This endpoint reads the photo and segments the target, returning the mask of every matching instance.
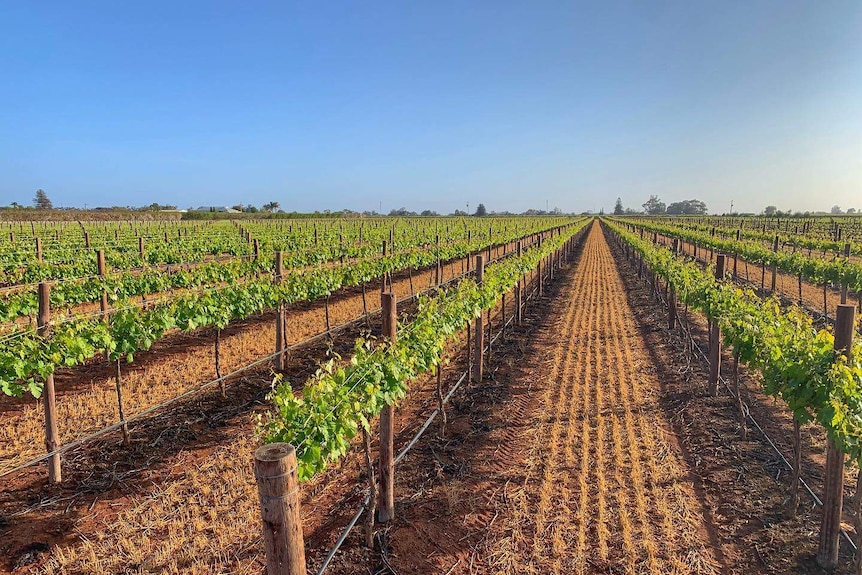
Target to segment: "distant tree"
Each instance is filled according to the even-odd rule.
[[[707,209],[705,203],[699,200],[694,199],[671,203],[667,206],[666,213],[671,214],[678,215],[682,214],[687,215],[703,215],[707,213]]]
[[[857,212],[858,211],[854,208],[848,208],[846,212],[848,214],[856,214]]]
[[[33,202],[33,204],[36,208],[43,209],[51,209],[53,206],[51,200],[47,196],[47,194],[41,189],[37,189]]]
[[[23,207],[21,205],[16,202],[18,201],[14,201],[11,203],[11,207],[14,208],[19,208]]]
[[[172,205],[162,205],[156,202],[155,202],[142,209],[154,211],[167,210],[176,210],[178,206]]]
[[[431,216],[435,216],[440,215],[435,211],[426,209],[419,214],[422,216],[427,216],[425,217]]]
[[[251,204],[248,204],[242,211],[246,213],[258,213],[259,209],[255,206]]]
[[[479,217],[483,217],[487,215],[487,211],[484,205],[485,204],[480,203],[477,207],[476,211],[473,216]]]
[[[666,209],[665,203],[660,200],[658,196],[654,195],[651,195],[648,201],[642,204],[646,213],[652,215],[657,215],[665,213]]]
[[[617,197],[616,202],[614,209],[614,215],[622,215],[625,213],[621,198]]]
[[[280,207],[280,203],[275,201],[273,201],[263,205],[263,210],[270,212],[274,212],[278,210]]]
[[[465,211],[461,211],[463,210],[456,209],[453,213],[452,215],[457,216],[466,216],[470,215]]]
[[[600,216],[605,214],[604,208],[602,208],[604,207],[600,208],[599,214]]]
[[[763,214],[768,217],[773,217],[776,213],[778,211],[777,207],[773,205],[770,205],[763,209]]]
[[[830,213],[834,215],[842,214],[843,212],[839,205],[833,205],[831,209]]]
[[[625,214],[631,215],[632,214],[636,214],[640,213],[636,210],[632,208],[626,208],[625,210]]]
[[[238,204],[233,206],[230,208],[240,212],[244,211],[244,207],[242,204]]]

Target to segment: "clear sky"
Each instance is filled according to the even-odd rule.
[[[564,211],[610,209],[619,195],[626,206],[638,206],[654,193],[667,202],[699,197],[714,213],[734,208],[758,212],[769,203],[784,209],[862,208],[862,1],[798,1],[466,2],[289,2],[1,0],[0,5],[0,205],[31,202],[36,188],[44,188],[56,206],[174,204],[181,207],[278,201],[285,210],[428,208],[446,213],[482,202],[492,211],[560,206]]]

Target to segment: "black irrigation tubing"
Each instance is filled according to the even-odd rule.
[[[193,286],[189,288],[169,288],[158,293],[166,294],[145,302],[147,306],[157,305],[177,299],[172,292],[182,290],[184,294],[196,294],[218,292],[243,283],[249,283],[255,280],[249,276],[240,276],[234,284],[229,281],[220,286],[204,285]],[[47,325],[57,326],[76,321],[102,317],[111,315],[115,313],[140,308],[137,303],[130,303],[119,307],[112,307],[104,311],[99,310],[81,314],[62,315],[53,320]],[[454,276],[437,286],[447,285],[452,281],[473,274],[473,270]],[[515,254],[514,249],[486,263],[491,264],[509,258]],[[480,247],[478,254],[490,248],[498,248],[513,242],[507,242],[503,244],[497,244]],[[474,254],[469,254],[461,258],[456,258],[447,261],[439,260],[442,265],[470,257]],[[126,298],[128,300],[139,297],[144,298],[154,293],[137,295]],[[296,267],[294,271],[305,271],[314,266]],[[9,340],[24,334],[22,333],[15,333]],[[404,269],[386,273],[404,273]],[[526,244],[528,248],[535,245],[536,241]],[[92,302],[82,302],[76,305],[96,303]],[[337,262],[334,258],[326,262]],[[31,333],[36,331],[32,329],[25,333]],[[430,269],[431,265],[423,269]],[[354,286],[342,286],[346,287],[356,287]],[[101,276],[91,276],[96,278]],[[406,299],[413,298],[415,295]]]
[[[183,399],[198,393],[255,368],[275,358],[280,353],[273,353],[235,370],[216,379],[210,381],[154,406],[148,408],[123,420],[59,447],[52,451],[30,460],[9,470],[0,473],[0,478],[10,475],[46,460],[55,455],[59,455],[112,432]],[[288,346],[281,353],[283,354],[309,345],[319,340],[343,330],[352,325],[361,323],[380,313],[381,309],[377,308],[358,317],[333,327],[304,340]],[[430,287],[400,299],[399,303],[411,300],[470,275],[475,274],[475,269],[453,277],[438,285]],[[496,262],[512,256],[515,252],[510,252],[491,261]]]
[[[369,491],[361,504],[338,538],[333,546],[328,552],[323,562],[315,574],[322,575],[331,562],[370,503],[373,494]],[[413,437],[394,459],[394,464],[398,464],[414,446],[441,411],[439,406],[431,414]],[[463,372],[458,380],[449,391],[442,401],[442,405],[447,404],[455,392],[466,379],[469,373],[469,367]],[[485,349],[489,349],[496,340],[503,335],[503,329],[514,321],[514,315],[505,322],[503,327],[495,336],[491,337]],[[537,296],[538,286],[525,298],[525,303]],[[507,254],[494,261],[507,257],[512,254]]]
[[[332,548],[329,552],[315,575],[322,575],[333,559],[371,501],[372,495],[369,491],[349,523],[347,524]],[[394,459],[395,464],[399,463],[415,445],[440,413],[440,407],[437,407],[429,416],[413,437]],[[469,368],[463,371],[463,373],[444,398],[441,404],[446,405],[457,390],[466,379],[469,372]],[[500,332],[490,340],[486,349],[500,337]],[[509,325],[514,319],[510,317],[505,325]]]
[[[740,398],[738,398],[741,402],[748,420],[750,420],[779,457],[788,469],[792,470],[792,466],[785,456],[771,438],[754,417],[748,404]],[[689,330],[684,330],[691,343],[708,366],[710,362],[708,357]],[[817,506],[823,506],[822,501],[805,480],[803,476],[800,474],[799,480],[811,497]],[[733,392],[728,380],[719,373],[719,379],[727,390],[731,397],[737,397]],[[842,526],[841,532],[845,539],[851,546],[854,552],[857,550],[857,545]],[[658,297],[665,307],[669,306],[661,293],[657,293]],[[680,319],[678,312],[677,319]]]
[[[749,288],[763,297],[774,295],[785,305],[794,305],[804,311],[815,320],[822,320],[828,325],[834,325],[835,319],[817,309],[799,303],[798,298],[787,294],[777,288],[774,292],[760,287],[756,281],[744,278],[738,274],[727,273],[732,281],[740,286]],[[704,259],[680,251],[681,256],[687,260],[708,267],[711,263]],[[765,267],[765,264],[739,257],[733,252],[723,252],[728,256],[751,265]],[[812,282],[807,278],[802,279],[813,288],[820,289],[824,286]],[[854,292],[848,291],[848,304],[850,294],[856,293],[862,302],[862,292]],[[792,276],[790,272],[779,270],[779,273]],[[835,293],[836,289],[833,284],[830,288]],[[658,234],[669,239],[670,235]],[[862,310],[862,304],[858,304],[859,309]]]

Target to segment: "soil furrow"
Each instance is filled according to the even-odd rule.
[[[543,459],[541,479],[530,475],[524,489],[539,491],[530,566],[540,572],[567,573],[623,572],[630,573],[711,573],[714,561],[697,535],[698,507],[687,485],[683,474],[676,471],[682,461],[661,439],[664,426],[655,398],[659,386],[652,369],[633,360],[647,355],[629,313],[624,287],[603,234],[596,228],[591,231],[567,294],[566,312],[557,336],[558,340],[544,405],[547,419],[535,435],[531,459]],[[682,521],[674,521],[674,513],[684,509]],[[569,504],[574,493],[578,505]]]

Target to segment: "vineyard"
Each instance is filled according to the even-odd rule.
[[[856,308],[862,310],[862,219],[856,218],[623,217],[485,217],[0,223],[0,572],[23,573],[720,573],[857,573],[862,520],[862,346]]]

